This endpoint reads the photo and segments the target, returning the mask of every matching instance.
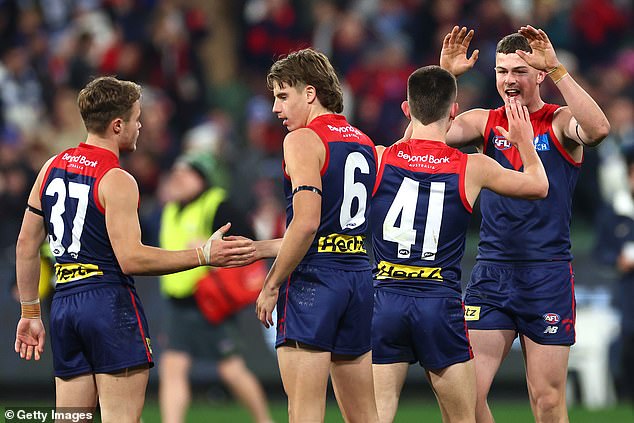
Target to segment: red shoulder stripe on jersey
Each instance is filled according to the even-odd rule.
[[[551,126],[548,132],[549,135],[558,152],[561,154],[564,159],[572,165],[579,168],[583,164],[585,154],[583,154],[580,162],[575,161],[565,149],[561,143],[556,136],[553,130]]]
[[[323,176],[327,170],[329,165],[330,155],[329,143],[322,137],[320,135],[320,139],[324,145],[325,149],[325,157],[324,164],[320,172],[320,175]]]
[[[55,165],[58,160],[59,155],[58,154],[51,162],[46,170],[42,182],[41,180],[40,193],[39,191],[40,200],[42,199],[44,192],[44,188],[45,186],[51,171]],[[63,154],[64,152],[60,153]]]
[[[93,199],[97,208],[101,213],[105,215],[105,208],[102,204],[99,199],[99,189],[100,183],[103,177],[112,169],[114,169],[114,167],[112,167],[112,168],[105,172],[100,175],[95,181],[93,188]]]
[[[380,185],[383,176],[385,165],[387,161],[387,157],[390,153],[392,149],[393,145],[385,148],[381,157],[380,163],[377,163],[378,169],[375,180],[375,185],[372,193],[372,197],[374,196]],[[378,157],[376,151],[375,149],[375,157]]]
[[[489,142],[488,137],[490,133],[493,128],[493,121],[497,119],[499,115],[500,111],[502,111],[504,107],[501,107],[497,109],[490,109],[488,115],[487,121],[485,127],[483,137],[483,153],[486,153],[487,149],[489,146]]]
[[[473,212],[473,208],[469,203],[466,194],[466,177],[465,179],[466,171],[466,167],[468,159],[468,155],[464,154],[466,155],[461,156],[460,160],[459,177],[459,191],[460,195],[463,205],[468,212],[471,213]]]
[[[377,171],[377,175],[375,175],[375,182],[371,196],[373,196],[377,189],[377,182],[379,163],[377,149],[373,142],[372,144],[372,151],[374,156],[375,162],[375,170]]]
[[[285,169],[285,162],[283,158],[282,160],[282,169],[285,180],[286,179],[290,181],[290,177],[287,173]]]

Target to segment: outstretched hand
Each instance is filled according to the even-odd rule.
[[[41,319],[21,318],[17,325],[15,345],[15,352],[19,354],[21,359],[31,360],[32,356],[36,360],[40,360],[41,354],[43,353],[45,340],[45,331],[43,323]]]
[[[478,58],[479,50],[474,50],[469,58],[467,58],[467,53],[469,46],[474,34],[474,30],[467,31],[466,27],[459,28],[455,25],[451,32],[444,37],[440,58],[440,66],[444,69],[452,73],[456,77],[470,70],[474,65]]]
[[[203,246],[202,251],[207,264],[212,266],[221,267],[234,267],[246,265],[255,261],[255,247],[252,240],[244,237],[233,236],[226,239],[222,239],[232,225],[228,223],[213,233]]]
[[[530,119],[530,115],[526,106],[523,106],[513,98],[510,98],[508,103],[505,106],[505,110],[509,125],[509,131],[498,125],[496,129],[511,143],[516,146],[520,143],[525,142],[532,143],[534,135],[533,128]]]
[[[516,50],[516,52],[527,64],[536,69],[542,71],[547,72],[557,67],[560,63],[557,58],[554,48],[546,33],[542,29],[537,29],[529,25],[520,27],[518,32],[527,39],[532,50],[532,54],[521,50]]]

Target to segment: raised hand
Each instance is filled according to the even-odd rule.
[[[234,267],[246,265],[255,261],[255,248],[252,240],[242,237],[237,237],[233,236],[226,240],[222,239],[232,224],[227,223],[215,232],[212,235],[201,248],[204,259],[203,264],[219,267]]]
[[[17,325],[15,345],[15,352],[19,354],[21,359],[31,360],[32,356],[36,360],[40,360],[41,354],[43,353],[45,340],[45,330],[41,319],[29,318],[21,318]]]
[[[506,115],[509,123],[509,127],[508,131],[501,126],[497,126],[496,129],[512,144],[516,146],[520,143],[532,143],[534,136],[533,128],[530,119],[530,115],[526,106],[522,106],[518,101],[511,97],[505,107]]]
[[[467,58],[467,52],[474,33],[473,29],[468,31],[466,27],[459,28],[455,25],[451,32],[444,37],[440,58],[440,66],[444,69],[452,73],[456,77],[470,70],[474,65],[478,58],[479,50],[474,50],[469,58]]]
[[[527,25],[520,28],[518,32],[527,39],[532,50],[532,53],[528,53],[524,51],[518,50],[516,52],[524,61],[532,67],[538,70],[547,72],[557,67],[560,63],[557,58],[554,48],[547,35],[543,30]]]

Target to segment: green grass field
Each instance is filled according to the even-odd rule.
[[[245,409],[230,403],[214,404],[202,402],[195,402],[188,413],[187,423],[248,423],[252,421]],[[623,404],[616,407],[602,410],[593,411],[578,407],[571,408],[569,414],[571,423],[634,423],[634,410],[630,407]],[[400,403],[395,423],[441,422],[440,414],[436,404],[428,401],[417,402],[410,399]],[[498,423],[530,423],[534,421],[528,404],[519,402],[492,403],[492,409]],[[148,401],[145,406],[143,417],[144,423],[160,423],[158,404],[154,401]],[[274,420],[279,423],[288,421],[285,403],[273,402],[272,409]],[[327,406],[326,423],[338,423],[343,422],[335,402],[329,402]]]

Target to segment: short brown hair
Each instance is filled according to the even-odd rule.
[[[325,55],[312,49],[308,48],[291,53],[287,56],[276,61],[271,67],[267,77],[267,87],[272,90],[275,83],[279,85],[285,84],[291,87],[310,85],[315,87],[317,97],[322,105],[331,112],[339,113],[343,112],[343,94],[339,80],[333,67]]]
[[[423,67],[418,69],[411,74],[408,79],[408,101],[411,115],[425,125],[435,122],[449,115],[450,108],[455,101],[457,93],[457,85],[455,76],[438,66],[433,65]]]
[[[86,128],[89,133],[104,134],[110,122],[117,118],[121,118],[125,121],[129,121],[131,114],[133,105],[141,96],[141,86],[133,82],[120,80],[114,77],[108,76],[97,78],[88,83],[79,93],[77,101],[80,112]]]
[[[498,43],[496,49],[496,53],[508,54],[515,53],[518,49],[532,54],[532,49],[527,39],[522,35],[518,33],[512,33],[502,38]]]

